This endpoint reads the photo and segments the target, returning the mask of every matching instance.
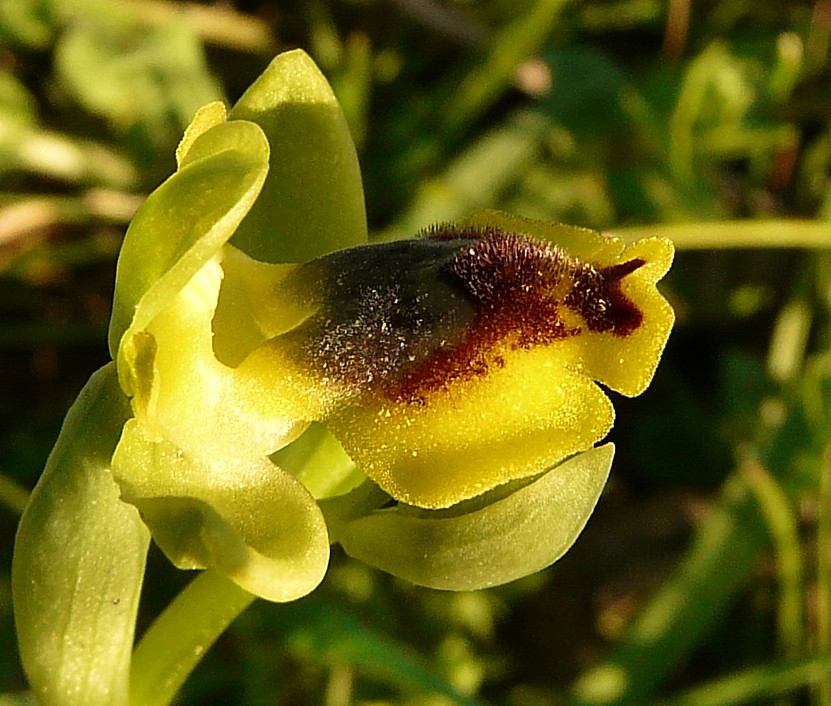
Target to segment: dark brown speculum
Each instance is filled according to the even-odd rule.
[[[500,351],[549,344],[584,331],[628,336],[642,324],[643,313],[620,288],[623,279],[646,263],[640,258],[600,269],[571,257],[560,248],[502,230],[447,225],[431,228],[422,238],[361,247],[335,253],[301,267],[299,277],[304,287],[320,293],[317,313],[295,334],[303,341],[301,353],[309,356],[321,374],[342,382],[380,391],[393,400],[416,403],[423,401],[426,394],[459,379],[485,375],[492,365],[505,365]]]

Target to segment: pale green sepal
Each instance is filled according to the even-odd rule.
[[[42,706],[126,706],[136,615],[150,535],[135,508],[119,500],[119,490],[110,472],[110,460],[125,419],[130,415],[129,403],[119,386],[112,362],[93,375],[68,413],[60,435],[18,527],[12,570],[12,588],[20,655],[32,689]]]
[[[233,244],[256,259],[273,263],[304,262],[333,251],[367,242],[367,229],[362,184],[356,151],[343,113],[328,82],[309,56],[300,49],[278,55],[229,112],[232,119],[252,120],[263,128],[271,146],[271,168],[261,196],[235,234]]]
[[[200,458],[186,453],[164,440],[156,441],[146,438],[134,419],[127,423],[112,463],[125,500],[138,508],[160,547],[177,567],[185,569],[211,568],[227,576],[247,591],[271,601],[291,601],[309,593],[321,582],[328,564],[329,548],[327,529],[320,509],[301,483],[266,458]]]
[[[145,329],[149,323],[231,236],[260,193],[268,170],[269,146],[261,129],[253,123],[242,121],[219,123],[194,139],[183,156],[183,167],[152,193],[134,216],[126,235],[119,257],[109,338],[110,351],[114,359],[124,333],[131,327],[135,331]]]
[[[471,501],[476,509],[453,517],[453,510],[431,511],[399,507],[377,511],[339,527],[337,539],[349,555],[382,570],[420,585],[445,590],[473,590],[501,584],[532,574],[554,563],[571,547],[587,522],[606,482],[614,454],[614,445],[606,444],[573,457],[517,491],[484,506],[480,498]]]

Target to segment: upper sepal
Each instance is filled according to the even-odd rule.
[[[341,108],[328,82],[311,58],[300,49],[279,54],[264,72],[246,91],[230,112],[231,120],[251,120],[263,127],[271,146],[271,169],[262,195],[234,236],[233,244],[259,261],[291,263],[303,262],[332,251],[366,242],[367,232],[362,183],[356,150]]]

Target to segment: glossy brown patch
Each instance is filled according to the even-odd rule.
[[[610,332],[618,336],[630,335],[639,327],[643,319],[643,312],[621,291],[621,283],[624,278],[645,264],[643,259],[639,258],[597,270],[582,264],[576,268],[572,288],[563,303],[581,315],[589,331],[596,332]]]
[[[454,380],[486,375],[491,365],[504,366],[504,360],[493,352],[496,344],[506,342],[514,349],[547,344],[581,332],[581,325],[568,325],[560,314],[563,306],[579,314],[589,332],[608,332],[622,336],[631,334],[642,323],[642,313],[621,290],[621,279],[645,264],[639,259],[599,270],[568,255],[561,248],[495,229],[458,228],[453,226],[441,226],[428,231],[428,238],[444,240],[466,240],[446,269],[476,301],[476,317],[462,341],[452,348],[438,350],[424,363],[408,370],[394,385],[385,388],[387,395],[398,401],[421,402],[426,393],[442,388]]]
[[[447,225],[431,228],[419,239],[359,247],[327,255],[298,269],[298,291],[320,292],[318,312],[288,336],[298,339],[298,360],[310,361],[321,375],[350,384],[357,389],[374,390],[398,402],[421,403],[429,392],[441,389],[453,381],[486,375],[491,367],[505,365],[499,351],[543,345],[581,333],[583,329],[623,336],[631,334],[642,323],[642,313],[620,288],[622,280],[645,263],[640,259],[599,269],[571,257],[562,248],[498,229]]]

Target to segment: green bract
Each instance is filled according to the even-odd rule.
[[[651,379],[673,323],[672,310],[654,286],[672,262],[672,245],[660,238],[629,245],[593,232],[483,212],[462,223],[440,225],[412,240],[368,246],[358,161],[343,116],[327,82],[307,56],[298,50],[279,56],[229,113],[217,102],[199,110],[177,150],[178,171],[149,196],[128,228],[118,263],[109,345],[114,362],[95,375],[71,412],[20,527],[14,565],[15,608],[24,664],[44,704],[125,704],[129,650],[149,531],[176,567],[214,570],[252,594],[274,601],[292,601],[315,589],[327,569],[330,540],[365,562],[421,585],[463,591],[504,583],[546,567],[568,550],[593,510],[611,467],[613,446],[592,447],[608,433],[615,413],[598,382],[627,395],[640,395]]]
[[[119,490],[110,473],[110,461],[123,424],[130,412],[128,402],[119,388],[112,363],[94,374],[68,413],[59,437],[18,528],[12,570],[14,608],[21,660],[40,703],[47,705],[85,706],[102,704],[125,705],[135,622],[150,535],[135,509],[119,500]]]

